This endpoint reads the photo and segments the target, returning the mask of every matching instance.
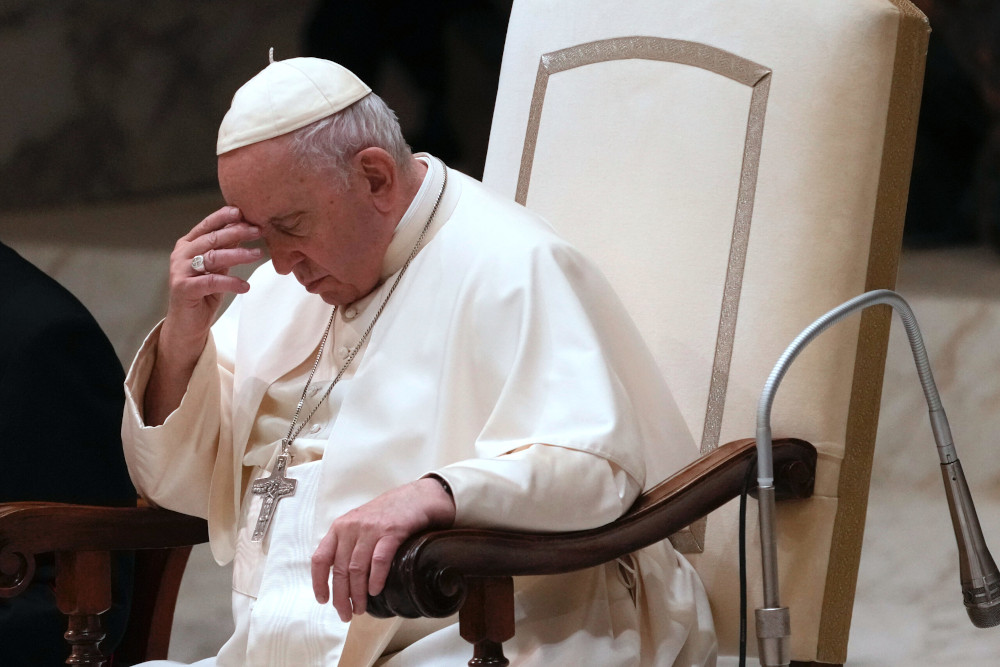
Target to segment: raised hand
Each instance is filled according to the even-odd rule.
[[[259,249],[240,246],[261,236],[259,228],[244,221],[237,207],[226,206],[207,216],[176,243],[170,259],[168,312],[160,332],[155,365],[145,392],[144,417],[146,425],[159,425],[180,403],[195,365],[203,349],[216,313],[226,293],[246,293],[250,286],[245,280],[229,274],[231,268],[258,260],[263,252]]]
[[[206,336],[225,293],[243,293],[249,290],[248,282],[228,273],[232,267],[256,261],[261,255],[260,249],[240,247],[241,243],[257,239],[260,235],[260,229],[241,220],[239,209],[233,207],[223,207],[204,219],[176,243],[170,259],[170,294],[167,320],[178,337],[190,340]],[[197,266],[192,263],[196,257],[202,258]]]

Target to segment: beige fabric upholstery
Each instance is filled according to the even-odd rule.
[[[515,2],[509,27],[484,182],[542,214],[603,266],[651,346],[703,453],[728,440],[754,435],[756,403],[770,368],[794,335],[826,310],[864,290],[894,285],[928,29],[924,17],[904,0],[706,0],[699,2],[556,0],[544,2]],[[845,661],[888,328],[888,312],[853,318],[826,333],[800,357],[783,382],[773,410],[774,435],[808,438],[821,451],[815,499],[782,508],[779,517],[782,601],[792,608],[794,660]],[[736,651],[738,610],[736,504],[714,514],[682,542],[709,589],[724,654]],[[760,604],[756,535],[751,540],[751,605]]]

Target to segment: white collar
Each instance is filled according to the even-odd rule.
[[[383,281],[401,269],[409,256],[423,229],[434,209],[443,182],[446,168],[442,162],[425,153],[419,153],[414,156],[427,165],[427,171],[416,194],[395,228],[394,234],[383,259],[381,277]],[[430,239],[430,233],[424,237],[424,245]]]

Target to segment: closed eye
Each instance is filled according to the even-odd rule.
[[[302,236],[304,231],[304,225],[302,213],[297,213],[277,219],[272,219],[270,222],[271,227],[276,231],[282,234],[293,236]]]

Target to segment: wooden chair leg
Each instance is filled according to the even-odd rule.
[[[135,552],[134,590],[143,592],[142,596],[133,596],[126,633],[115,652],[115,665],[130,665],[147,661],[167,658],[174,613],[180,585],[192,547],[187,546],[165,549],[148,549]]]
[[[68,616],[68,629],[64,636],[72,648],[65,664],[83,667],[102,667],[106,662],[100,651],[99,644],[106,637],[99,616],[110,608],[112,602],[110,552],[57,552],[56,557],[56,574],[55,589],[57,606],[63,614]]]
[[[459,613],[459,623],[460,635],[467,641],[474,645],[473,657],[469,662],[470,667],[486,666],[495,667],[507,667],[509,662],[502,653],[502,642],[514,637],[513,581],[511,577],[484,577],[467,579],[468,590],[466,599]]]

